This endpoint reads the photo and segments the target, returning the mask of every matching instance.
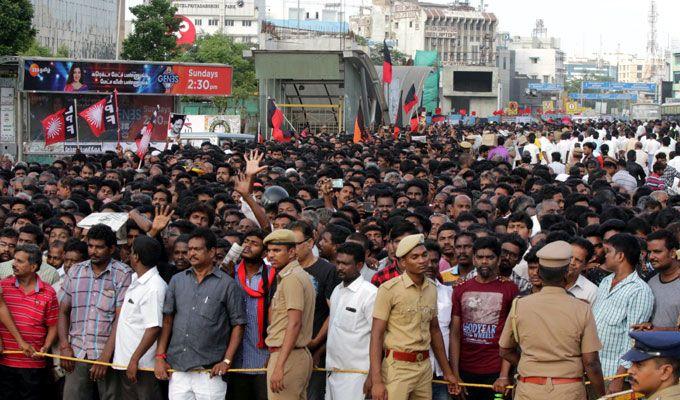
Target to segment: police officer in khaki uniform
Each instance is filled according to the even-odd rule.
[[[632,367],[628,369],[632,389],[636,392],[644,394],[645,398],[651,400],[680,400],[680,385],[678,381],[680,377],[680,332],[674,331],[633,331],[628,334],[636,341],[634,347],[621,358],[632,363]]]
[[[312,371],[312,357],[306,347],[311,340],[315,300],[315,291],[310,277],[299,264],[296,253],[296,242],[294,233],[286,229],[272,231],[262,242],[267,246],[267,257],[277,272],[277,288],[271,303],[267,333],[266,344],[269,348],[270,356],[267,367],[268,400],[306,400],[307,387]]]
[[[592,390],[597,397],[605,393],[603,377],[598,352],[602,347],[597,335],[596,328],[590,305],[572,296],[565,290],[568,267],[572,255],[570,243],[557,241],[548,244],[536,253],[539,259],[539,276],[543,283],[542,289],[536,293],[514,301],[499,341],[501,356],[516,366],[519,376],[515,388],[515,399],[540,399],[581,400],[587,398],[583,377],[585,372],[592,384]],[[517,345],[521,350],[521,356],[517,349]]]
[[[420,234],[407,236],[400,241],[396,251],[397,262],[403,274],[382,284],[378,290],[374,308],[370,347],[370,370],[367,382],[374,400],[411,400],[432,398],[432,368],[429,359],[430,346],[443,370],[444,379],[450,382],[449,389],[451,393],[458,394],[460,390],[446,357],[443,339],[437,319],[437,293],[434,282],[425,276],[429,261],[428,252],[424,245],[424,236]]]

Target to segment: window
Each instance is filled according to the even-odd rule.
[[[409,28],[413,28],[413,22],[411,21],[409,21]]]
[[[397,22],[394,23],[394,28],[397,29],[399,28],[399,23]]]
[[[543,83],[550,83],[550,76],[548,75],[543,75]]]
[[[234,22],[233,20],[225,19],[224,24],[226,26],[234,26]]]
[[[637,66],[637,71],[642,71],[643,66],[641,65],[637,65],[636,68]]]
[[[194,24],[196,26],[202,26],[202,19],[195,19]]]
[[[252,21],[244,21],[246,20],[242,21],[242,26],[246,27],[250,27],[252,25]]]
[[[218,19],[209,19],[208,21],[208,25],[211,26],[217,26],[218,24]]]
[[[538,63],[539,57],[530,57],[530,61],[532,64],[536,64]]]

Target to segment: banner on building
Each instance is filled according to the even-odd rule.
[[[181,131],[182,133],[201,132],[232,133],[240,133],[240,115],[187,115]]]
[[[151,140],[161,142],[165,141],[169,117],[173,109],[173,98],[166,96],[118,96],[118,114],[120,119],[121,141],[132,141],[143,126],[145,118],[153,115],[157,105],[161,107],[158,113],[158,123],[154,127]],[[79,111],[85,110],[102,100],[101,96],[65,94],[29,93],[27,97],[29,106],[28,110],[29,114],[28,141],[40,141],[44,140],[41,122],[44,118],[71,103],[76,97]],[[116,125],[109,123],[104,124],[103,130],[99,135],[93,130],[91,126],[84,118],[78,118],[78,131],[81,142],[118,142],[118,134]],[[67,137],[66,142],[73,141]]]
[[[121,94],[187,95],[194,96],[230,96],[232,87],[232,67],[224,65],[196,65],[165,63],[79,62],[63,60],[26,59],[23,66],[23,80],[20,86],[24,91],[80,93],[112,93],[115,89]]]
[[[606,82],[584,81],[582,84],[582,88],[585,90],[600,90],[623,91],[635,91],[652,92],[656,92],[657,88],[657,83],[640,83],[618,82]]]

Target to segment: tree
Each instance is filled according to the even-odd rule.
[[[223,98],[217,97],[213,99],[213,104],[223,113],[230,104],[235,102],[240,106],[242,115],[244,111],[244,101],[254,95],[258,89],[253,60],[243,59],[243,51],[249,48],[250,44],[237,43],[231,38],[223,34],[216,34],[198,37],[195,44],[176,60],[183,62],[214,63],[228,64],[233,68],[232,85],[232,94],[230,98]]]
[[[34,39],[30,44],[30,46],[24,51],[20,53],[20,55],[27,56],[48,57],[52,57],[52,53],[49,48],[41,45],[38,41]]]
[[[55,52],[55,57],[64,58],[69,58],[70,56],[70,52],[69,48],[65,45],[61,44],[57,49],[56,54]]]
[[[0,30],[0,56],[11,55],[17,55],[27,50],[31,45],[36,35],[36,30],[32,27],[33,7],[30,0],[0,0],[0,26],[3,26]]]
[[[181,19],[176,16],[177,8],[173,6],[169,0],[152,0],[147,4],[142,4],[129,9],[135,17],[134,31],[123,43],[122,58],[130,60],[169,61],[176,57],[178,50],[175,33],[179,30]]]
[[[383,42],[379,43],[374,43],[369,46],[370,54],[370,58],[374,65],[382,65],[384,57],[383,54]],[[393,47],[389,49],[393,65],[409,65],[410,57],[404,53]]]

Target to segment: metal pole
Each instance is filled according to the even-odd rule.
[[[77,119],[78,113],[77,100],[78,99],[74,98],[74,106],[75,126],[77,143],[77,147],[79,150],[80,146],[79,130],[78,125],[78,117]]]
[[[16,98],[16,121],[15,125],[17,132],[16,131],[17,157],[18,161],[24,161],[23,135],[23,129],[22,108],[23,96],[21,91],[17,91],[18,96]]]

